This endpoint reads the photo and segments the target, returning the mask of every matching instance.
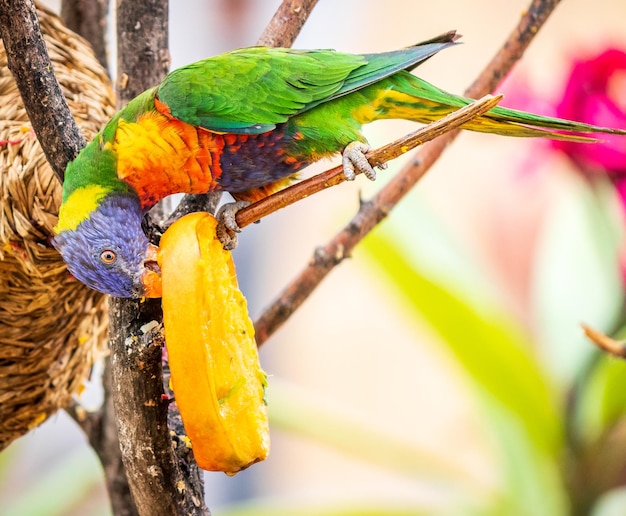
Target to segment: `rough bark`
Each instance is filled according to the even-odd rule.
[[[130,100],[147,89],[159,83],[168,71],[170,59],[168,47],[168,2],[164,0],[146,0],[139,2],[124,0],[117,0],[117,49],[118,53],[117,72],[117,82],[118,106],[123,106]]]
[[[139,515],[210,514],[204,502],[202,476],[188,448],[181,442],[173,440],[168,427],[169,399],[164,393],[162,369],[162,342],[160,300],[140,301],[112,298],[110,302],[110,336],[112,383],[111,393],[117,419],[122,457],[131,492]],[[160,82],[168,71],[169,60],[168,43],[168,0],[152,0],[145,2],[117,0],[117,31],[118,49],[117,76],[118,107],[121,107],[144,90]]]
[[[140,515],[209,514],[204,502],[202,477],[191,453],[170,436],[168,425],[182,433],[182,423],[175,407],[168,408],[168,401],[163,389],[161,350],[157,345],[162,336],[160,330],[161,318],[159,301],[140,302],[113,298],[110,303],[113,386],[112,391],[118,422],[122,455],[130,487]],[[122,105],[149,87],[159,83],[167,71],[169,56],[167,49],[167,0],[153,0],[143,3],[126,0],[118,0],[118,102]],[[289,1],[290,9],[280,8],[282,23],[287,23],[285,31],[280,23],[274,23],[273,29],[264,32],[264,37],[289,46],[315,2],[306,0],[307,8],[298,8],[299,2]],[[185,210],[212,203],[211,199],[186,196],[177,215],[181,215]],[[155,330],[144,334],[147,323],[154,325]],[[154,228],[159,225],[148,224]]]
[[[63,0],[61,6],[61,15],[67,27],[83,37],[89,42],[98,60],[103,67],[107,70],[106,31],[106,17],[109,5],[108,0]]]
[[[284,0],[279,7],[261,36],[257,42],[258,45],[272,47],[291,47],[318,0]]]
[[[77,404],[67,407],[66,411],[79,425],[86,435],[90,444],[98,456],[103,468],[105,482],[111,506],[112,513],[116,516],[134,516],[138,514],[129,486],[125,468],[122,459],[118,435],[118,427],[111,392],[112,385],[110,361],[108,358],[105,362],[105,369],[103,373],[103,381],[104,399],[103,404],[96,412],[86,412],[84,408]]]
[[[133,497],[139,514],[155,516],[210,514],[204,503],[202,478],[189,448],[181,441],[173,440],[168,428],[169,399],[164,393],[162,378],[162,342],[160,300],[150,300],[143,303],[135,300],[115,300],[111,305],[111,348],[112,394],[118,426],[123,461]]]

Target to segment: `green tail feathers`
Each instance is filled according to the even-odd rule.
[[[423,123],[432,122],[472,102],[473,100],[450,94],[407,72],[401,72],[370,87],[369,101],[373,104],[374,110],[356,109],[354,113],[361,123],[367,123],[378,119],[393,118],[402,118]],[[547,117],[497,106],[486,114],[463,125],[462,129],[515,137],[540,137],[566,141],[587,142],[598,141],[589,133],[602,133],[626,135],[626,129],[613,129],[551,117]]]

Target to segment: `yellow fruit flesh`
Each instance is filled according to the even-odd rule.
[[[185,216],[173,224],[162,237],[158,260],[162,277],[162,302],[166,341],[174,395],[198,465],[205,470],[235,473],[267,457],[269,450],[269,433],[266,407],[264,397],[266,377],[259,364],[253,326],[247,312],[247,303],[238,288],[234,266],[230,252],[224,250],[215,236],[216,219],[207,213],[196,213]]]

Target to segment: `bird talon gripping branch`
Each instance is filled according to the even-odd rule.
[[[217,236],[223,246],[224,250],[232,250],[236,248],[237,244],[237,233],[241,233],[241,229],[237,223],[236,218],[237,213],[242,209],[250,205],[250,201],[235,201],[237,202],[225,203],[219,208],[216,215],[217,222]]]
[[[358,141],[354,141],[347,145],[343,152],[342,159],[342,163],[345,177],[349,181],[355,180],[356,175],[356,171],[364,174],[369,180],[374,181],[376,178],[376,173],[365,155],[371,149],[368,144]]]
[[[241,199],[259,199],[290,183],[296,173],[311,163],[344,151],[344,168],[347,179],[352,179],[358,169],[372,180],[376,174],[364,155],[368,148],[361,130],[362,125],[382,119],[402,118],[426,124],[468,105],[471,100],[445,92],[409,72],[439,51],[457,44],[458,34],[450,32],[413,46],[379,54],[354,55],[327,50],[298,50],[256,47],[237,50],[191,64],[170,73],[161,84],[139,95],[124,107],[66,168],[62,202],[54,243],[75,277],[99,291],[121,297],[143,297],[150,291],[141,281],[145,276],[147,239],[141,227],[141,218],[157,201],[171,194],[226,191]],[[466,129],[510,136],[539,137],[583,142],[596,140],[580,133],[602,132],[625,135],[626,131],[540,116],[498,106],[462,125]],[[237,236],[236,224],[222,233]]]

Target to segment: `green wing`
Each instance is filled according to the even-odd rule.
[[[367,55],[354,55],[325,50],[305,51],[256,47],[238,50],[198,62],[176,70],[167,76],[157,91],[157,98],[167,106],[174,117],[187,123],[217,132],[259,134],[274,129],[276,125],[287,121],[290,117],[333,99],[369,85],[400,70],[412,68],[444,48],[453,44],[457,36],[452,32],[412,47],[388,53]]]

